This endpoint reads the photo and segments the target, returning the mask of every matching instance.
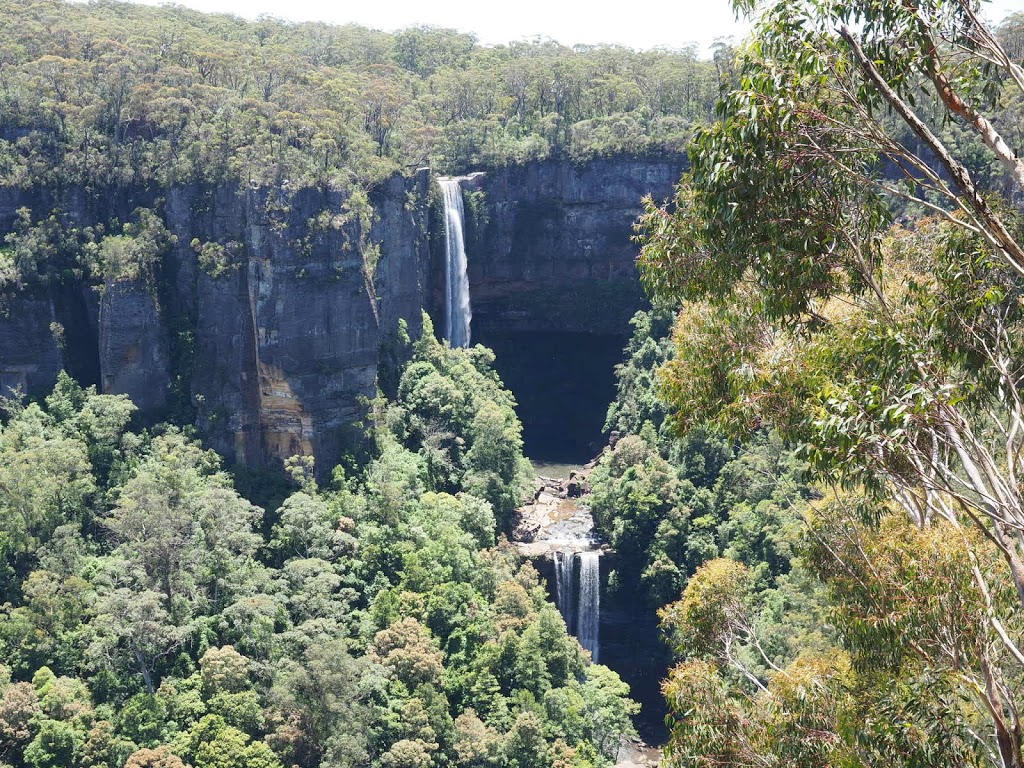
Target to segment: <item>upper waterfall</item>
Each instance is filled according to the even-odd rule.
[[[573,592],[575,561],[575,553],[570,550],[556,550],[554,554],[555,568],[555,577],[557,606],[566,623],[568,631],[572,632],[574,612],[573,608],[574,598]]]
[[[464,207],[459,178],[439,178],[438,182],[443,192],[446,250],[446,283],[445,336],[453,347],[468,347],[470,343],[470,325],[472,317],[464,240]]]

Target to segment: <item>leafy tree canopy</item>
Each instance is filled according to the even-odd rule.
[[[232,16],[202,14],[180,7],[159,9],[119,3],[74,4],[50,0],[5,0],[0,10],[7,22],[0,36],[4,75],[0,80],[0,178],[5,186],[78,184],[98,187],[195,182],[303,186],[322,183],[343,189],[374,182],[402,168],[427,164],[450,171],[561,155],[581,160],[604,154],[680,151],[694,122],[706,119],[719,86],[714,68],[690,50],[640,52],[609,46],[568,48],[547,40],[483,48],[472,36],[447,29],[414,26],[390,35],[354,25],[292,24],[268,17],[251,23]],[[107,257],[114,260],[119,243],[110,241]]]

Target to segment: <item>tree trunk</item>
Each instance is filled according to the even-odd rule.
[[[152,675],[144,656],[138,647],[132,642],[131,646],[145,684],[147,692],[151,695],[155,693],[155,689],[153,683]]]
[[[1021,558],[1015,539],[1016,537],[1004,530],[1002,524],[994,523],[992,527],[995,536],[1006,552],[1006,556],[1021,603],[1024,607],[1024,562]]]
[[[870,81],[874,84],[885,99],[915,133],[935,154],[940,163],[961,190],[965,204],[973,213],[987,240],[1019,274],[1024,275],[1024,251],[1009,232],[1000,218],[991,208],[976,186],[967,168],[952,156],[946,147],[887,82],[866,54],[848,27],[843,24],[839,29],[840,36],[847,42],[857,63]]]

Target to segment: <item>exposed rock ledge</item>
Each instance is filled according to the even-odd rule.
[[[532,501],[517,510],[517,522],[512,534],[512,539],[523,556],[534,558],[546,555],[557,550],[589,551],[604,547],[595,533],[593,519],[585,503],[586,496],[589,492],[588,469],[571,471],[566,479],[537,476],[535,480],[535,492]]]

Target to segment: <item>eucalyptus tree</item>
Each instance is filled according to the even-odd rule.
[[[1021,727],[1014,690],[1024,659],[1020,646],[1020,617],[1024,594],[1024,501],[1019,477],[1024,467],[1024,351],[1020,347],[1024,264],[1019,211],[982,189],[979,156],[997,166],[1012,197],[1024,194],[1024,166],[999,131],[998,109],[1024,97],[1022,69],[983,22],[976,2],[809,0],[763,4],[752,41],[741,52],[736,88],[719,104],[719,122],[697,134],[691,149],[692,169],[669,208],[650,204],[640,223],[643,276],[654,293],[686,301],[676,323],[676,356],[664,367],[664,387],[681,428],[709,422],[738,434],[769,425],[801,445],[817,477],[834,486],[844,525],[811,529],[837,569],[884,585],[888,576],[872,566],[867,547],[842,547],[831,538],[864,518],[873,522],[899,507],[921,531],[940,525],[943,537],[952,538],[970,579],[947,585],[974,609],[976,642],[959,645],[954,659],[925,644],[911,648],[921,666],[956,671],[954,687],[987,724],[977,735],[979,749],[1000,766],[1021,766]],[[962,616],[926,611],[920,615],[936,637],[961,636]],[[903,599],[927,604],[940,598],[938,582],[903,580]],[[876,602],[874,615],[857,626],[883,640],[891,617]],[[840,599],[843,581],[822,565],[821,572]],[[1003,583],[1016,586],[1017,600],[1006,602]],[[754,2],[738,1],[737,10],[753,10]]]
[[[1024,597],[1024,567],[1019,532],[1024,532],[1024,503],[1019,486],[1024,434],[1019,341],[1019,245],[1012,236],[1016,215],[980,194],[962,162],[942,173],[933,166],[950,153],[932,132],[931,155],[915,154],[876,113],[888,105],[902,115],[911,91],[922,82],[934,83],[947,118],[968,120],[997,158],[1006,159],[989,120],[971,105],[987,90],[1024,85],[1019,70],[968,4],[851,3],[846,2],[776,3],[766,9],[744,59],[741,86],[722,101],[722,120],[695,139],[691,177],[677,191],[674,214],[651,205],[641,221],[644,277],[652,290],[692,301],[680,316],[679,353],[669,366],[668,389],[676,402],[680,424],[708,420],[739,429],[768,423],[807,443],[813,464],[830,477],[883,491],[922,523],[936,516],[974,523],[1000,547]],[[892,197],[912,197],[942,222],[886,239]],[[898,186],[890,180],[894,163],[912,183]],[[1002,77],[980,78],[985,65],[999,67]],[[1005,160],[1020,189],[1019,160]],[[908,112],[907,123],[917,132],[919,120]]]

